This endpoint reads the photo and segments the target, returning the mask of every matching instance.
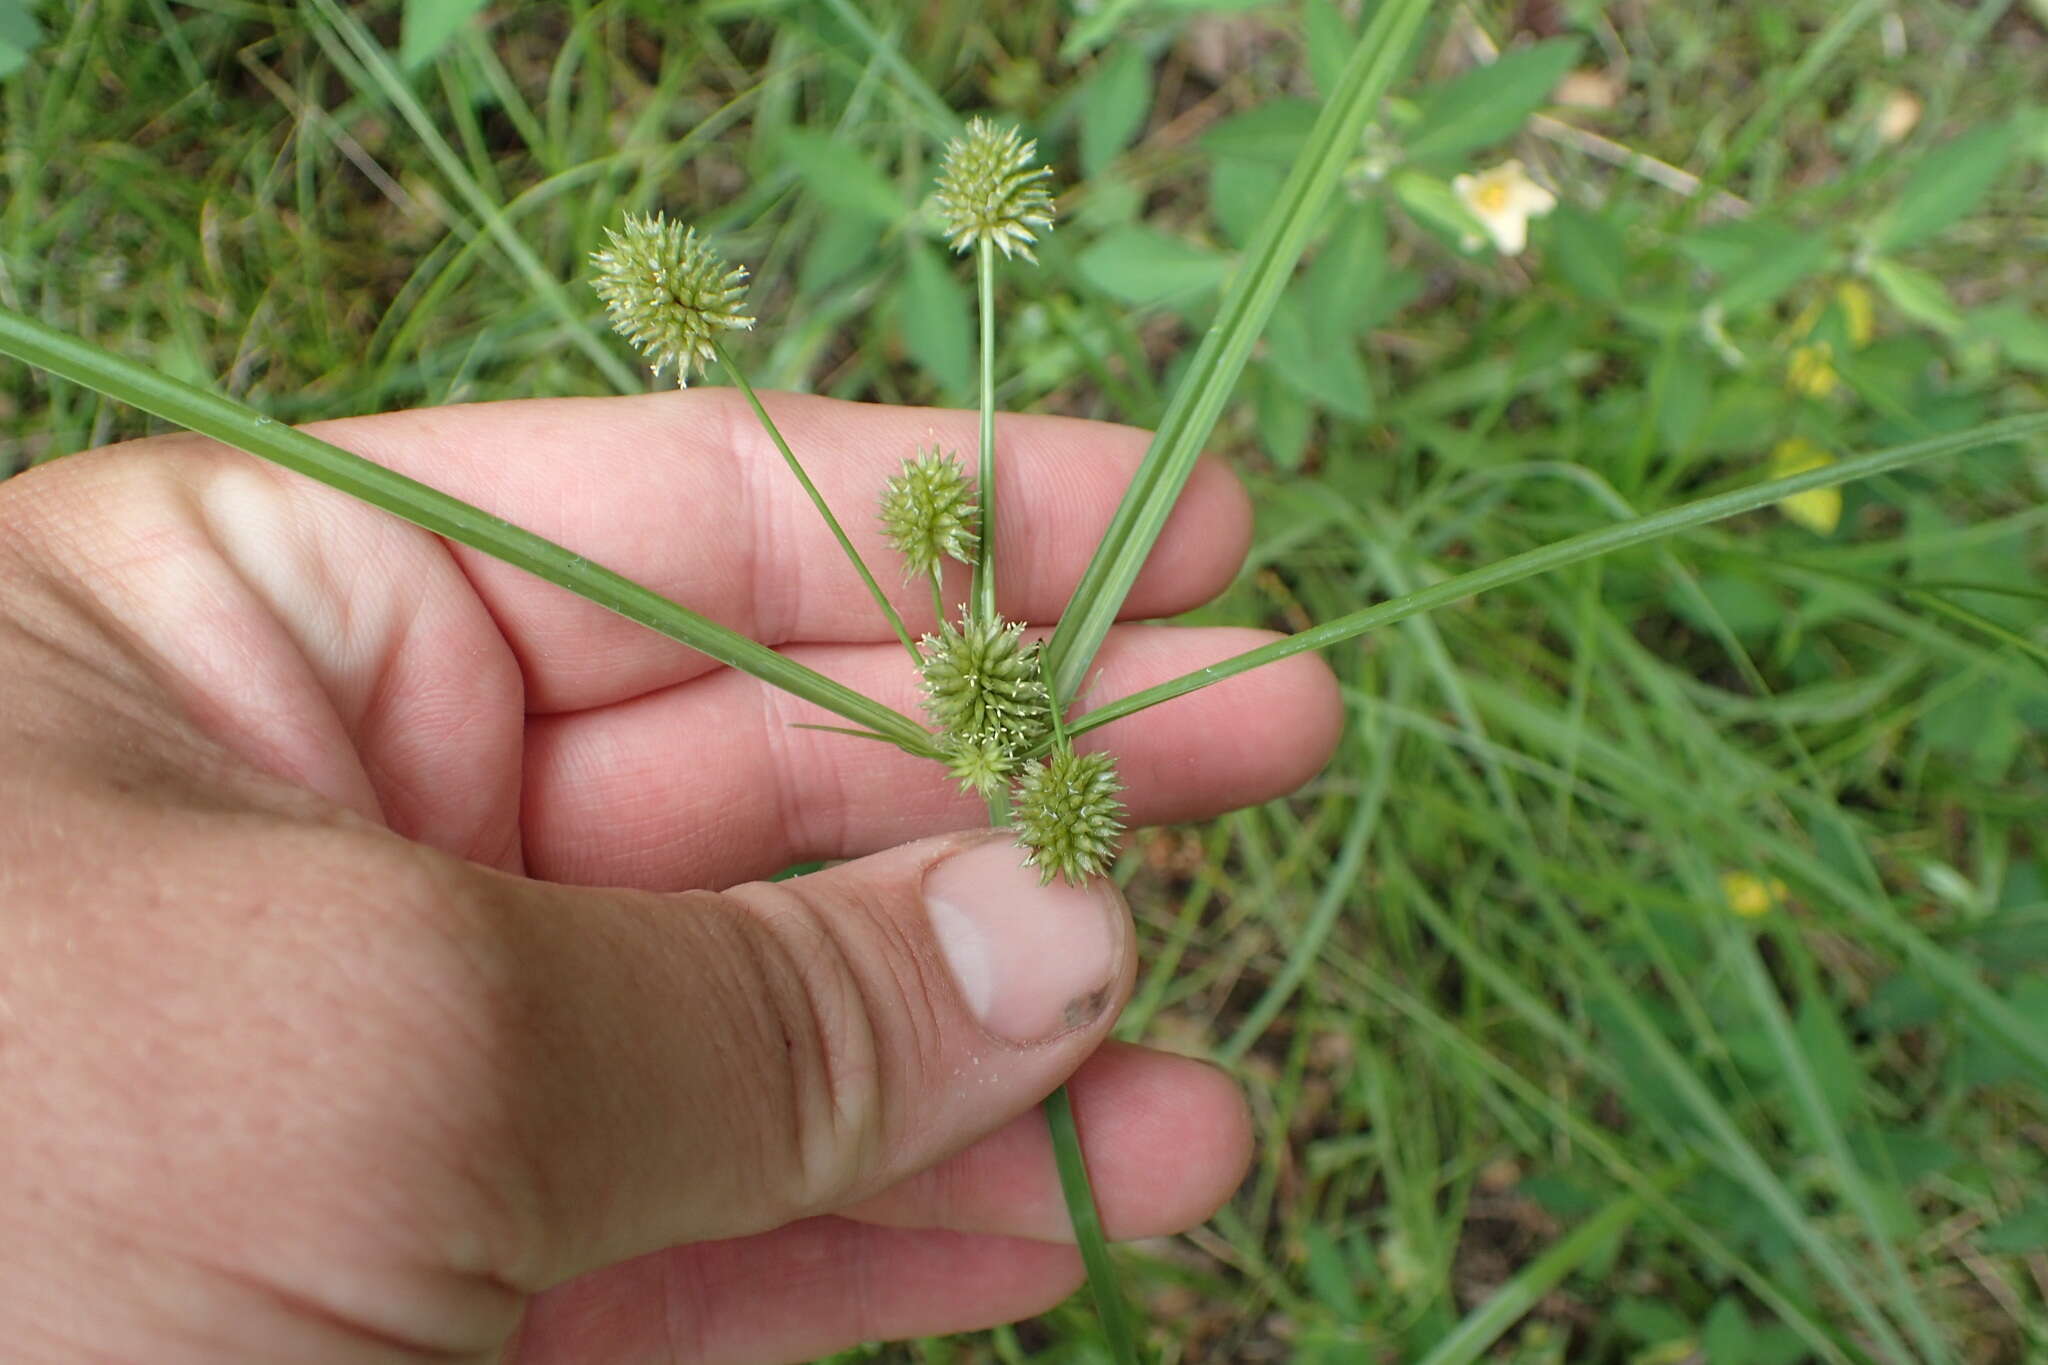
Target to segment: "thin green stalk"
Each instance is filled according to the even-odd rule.
[[[1702,499],[1554,542],[1344,616],[1246,653],[1140,691],[1089,712],[1069,723],[1069,733],[1079,734],[1258,667],[1302,653],[1326,648],[1371,630],[1530,577],[1763,507],[1798,493],[1851,482],[1932,458],[2011,440],[2048,429],[2048,413],[2008,418],[1969,430],[1910,443]]]
[[[1177,388],[1150,446],[1047,645],[1047,680],[1056,709],[1076,695],[1183,488],[1347,164],[1355,157],[1365,126],[1403,64],[1429,8],[1426,0],[1387,0],[1377,10],[1257,234],[1187,372]]]
[[[1470,1365],[1486,1354],[1502,1336],[1564,1278],[1607,1250],[1644,1211],[1645,1197],[1631,1193],[1616,1200],[1580,1224],[1522,1268],[1435,1344],[1420,1365]],[[1668,1194],[1689,1172],[1689,1165],[1678,1165],[1646,1178],[1658,1194]]]
[[[981,531],[973,578],[970,613],[975,619],[987,621],[995,618],[995,554],[996,496],[994,420],[994,244],[985,236],[977,244],[976,263],[979,304],[980,417],[978,483]]]
[[[1943,1363],[1954,1358],[1939,1328],[1933,1322],[1901,1260],[1877,1197],[1826,1098],[1812,1059],[1802,1045],[1761,957],[1757,940],[1732,923],[1720,921],[1720,932],[1727,945],[1726,955],[1764,1027],[1812,1141],[1825,1158],[1830,1180],[1865,1227],[1867,1243],[1875,1254],[1886,1304],[1905,1324],[1924,1360]]]
[[[883,613],[888,623],[915,663],[921,665],[923,661],[899,614],[877,582],[840,524],[809,477],[749,383],[720,343],[712,341],[712,348],[730,380],[741,391],[762,425]]]
[[[1073,1114],[1068,1088],[1063,1084],[1048,1097],[1043,1106],[1054,1151],[1057,1173],[1091,1292],[1116,1365],[1137,1365],[1138,1359],[1130,1312],[1113,1265]],[[986,798],[991,828],[1004,828],[1009,824],[1011,812],[1007,789],[1000,788]]]
[[[1130,1311],[1124,1299],[1109,1252],[1080,1143],[1067,1087],[1063,1086],[1053,1092],[1044,1103],[1062,1189],[1102,1328],[1115,1365],[1138,1365],[1139,1357]]]
[[[698,614],[574,552],[467,503],[260,414],[232,400],[143,367],[4,307],[0,307],[0,352],[306,476],[452,540],[498,558],[836,714],[918,755],[937,756],[930,735],[912,719]]]

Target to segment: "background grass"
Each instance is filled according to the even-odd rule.
[[[1989,450],[1853,487],[1830,533],[1766,513],[1477,599],[1336,650],[1354,718],[1338,760],[1302,795],[1204,827],[1144,833],[1124,864],[1148,963],[1124,1034],[1226,1061],[1251,1092],[1262,1139],[1252,1179],[1208,1229],[1122,1257],[1165,1361],[2041,1359],[2048,1349],[2042,1040],[2048,1039],[2047,463],[2040,445]],[[1357,16],[1351,4],[1011,3],[808,0],[493,6],[408,69],[397,6],[89,0],[39,10],[45,34],[1,88],[0,301],[288,418],[642,385],[580,281],[582,257],[623,211],[664,207],[707,225],[760,279],[743,361],[758,384],[893,401],[964,403],[971,395],[968,277],[934,243],[919,206],[952,109],[1023,120],[1061,171],[1065,220],[1036,272],[1004,275],[1004,406],[1150,422],[1295,147]],[[1212,618],[1298,627],[1639,510],[1757,479],[1789,437],[1842,455],[2042,408],[2048,389],[2048,29],[2029,3],[1524,4],[1445,5],[1217,435],[1262,509],[1252,564]],[[145,418],[0,363],[4,468],[147,431]],[[1517,155],[1563,199],[1519,258],[1462,249],[1447,177]],[[904,1362],[1099,1360],[1081,1301],[1014,1332],[874,1351]],[[1728,875],[1748,877],[1754,917],[1731,911]]]

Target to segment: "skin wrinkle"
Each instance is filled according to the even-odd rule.
[[[846,786],[843,766],[816,752],[824,733],[798,728],[795,712],[805,704],[776,688],[763,686],[753,689],[763,718],[760,733],[783,837],[782,851],[793,863],[828,856],[848,843],[847,814],[853,804],[853,794]],[[864,743],[839,736],[828,736],[841,742]],[[830,831],[823,827],[829,814]]]
[[[780,1194],[794,1218],[820,1212],[845,1199],[855,1173],[869,1165],[887,1119],[880,1107],[885,1040],[876,1035],[860,985],[862,979],[838,936],[777,884],[751,883],[730,893],[756,911],[747,940],[769,988],[790,1066],[789,1140],[797,1159],[785,1168],[799,1183]]]

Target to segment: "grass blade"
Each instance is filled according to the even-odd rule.
[[[1729,943],[1729,959],[1763,1026],[1810,1134],[1827,1161],[1833,1181],[1866,1230],[1868,1244],[1875,1250],[1888,1304],[1905,1323],[1925,1361],[1936,1362],[1952,1359],[1949,1346],[1925,1310],[1887,1229],[1872,1188],[1858,1164],[1840,1124],[1829,1109],[1811,1062],[1801,1045],[1758,952],[1757,943],[1731,924],[1722,924],[1722,934]]]
[[[1346,164],[1356,154],[1365,125],[1402,66],[1429,7],[1425,0],[1386,0],[1360,38],[1344,72],[1230,286],[1217,315],[1173,397],[1147,453],[1046,647],[1048,682],[1056,707],[1075,699],[1095,656],[1195,465]]]
[[[1623,1234],[1644,1209],[1644,1199],[1634,1193],[1618,1199],[1587,1219],[1521,1269],[1437,1343],[1420,1365],[1471,1365],[1567,1275],[1597,1254],[1607,1243]],[[1659,1192],[1667,1192],[1679,1182],[1680,1168],[1651,1177]]]
[[[1115,1365],[1137,1365],[1139,1356],[1129,1311],[1119,1288],[1115,1267],[1111,1261],[1080,1143],[1067,1087],[1063,1085],[1046,1098],[1044,1108],[1051,1131],[1061,1186],[1105,1337]]]
[[[927,733],[917,722],[567,549],[453,497],[260,414],[232,400],[153,371],[0,306],[0,351],[313,479],[445,537],[520,568],[777,687],[820,706],[911,751],[936,755]]]
[[[356,18],[331,0],[314,0],[323,17],[379,91],[411,128],[438,168],[483,222],[486,232],[528,285],[560,318],[571,341],[582,350],[617,391],[630,394],[645,387],[637,374],[597,337],[560,282],[508,220],[504,212],[467,169],[382,48]]]
[[[1344,616],[1246,653],[1140,691],[1082,715],[1068,724],[1069,734],[1079,734],[1271,662],[1334,645],[1365,632],[1540,574],[1760,508],[1800,492],[1852,482],[1942,455],[1952,454],[2048,430],[2048,413],[2009,418],[1967,430],[1894,447],[1800,473],[1719,494],[1554,542]]]

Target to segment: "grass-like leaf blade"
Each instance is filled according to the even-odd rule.
[[[1046,647],[1048,679],[1056,705],[1073,700],[1215,425],[1344,168],[1357,152],[1365,125],[1402,66],[1429,7],[1425,0],[1386,0],[1360,38],[1339,85],[1318,118],[1302,156],[1297,161],[1224,298],[1216,318],[1171,401],[1151,445]]]
[[[0,352],[304,475],[454,541],[498,558],[920,753],[933,753],[926,731],[909,718],[775,652],[557,544],[440,491],[258,413],[230,399],[155,372],[5,308],[0,308]]]
[[[2008,441],[2048,429],[2048,413],[2011,418],[1875,452],[1797,474],[1711,496],[1557,541],[1337,618],[1262,647],[1153,686],[1083,714],[1068,724],[1068,734],[1079,734],[1258,667],[1299,654],[1329,647],[1368,631],[1513,582],[1763,507],[1798,493],[1838,485],[1898,469],[1923,460]]]

